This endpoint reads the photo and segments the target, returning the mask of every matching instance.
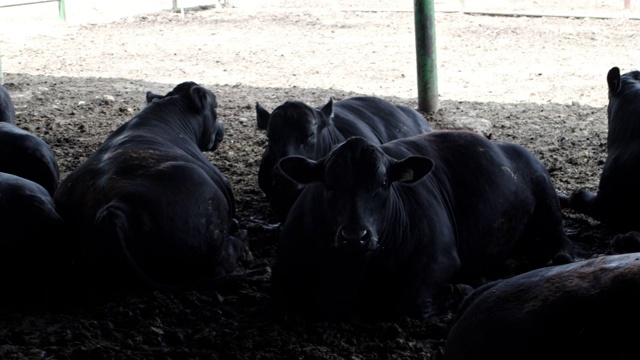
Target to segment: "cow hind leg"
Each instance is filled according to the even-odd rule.
[[[573,247],[564,230],[562,220],[562,215],[555,192],[553,195],[543,197],[543,201],[538,202],[530,219],[524,229],[522,238],[519,243],[520,245],[517,250],[524,261],[524,272],[541,266],[566,264],[574,261],[574,252]]]
[[[598,221],[602,221],[602,207],[601,200],[596,193],[590,192],[584,189],[580,189],[573,192],[568,199],[568,203],[564,207],[588,216]]]
[[[89,273],[101,282],[99,286],[103,286],[107,289],[122,288],[127,288],[145,283],[151,287],[157,284],[143,270],[129,250],[127,244],[127,238],[131,231],[127,211],[127,205],[114,200],[105,206],[97,212],[96,217],[97,237],[88,250],[90,264],[87,265],[92,269]]]

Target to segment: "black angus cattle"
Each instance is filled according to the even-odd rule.
[[[0,122],[5,122],[13,124],[17,123],[16,122],[16,113],[14,104],[10,95],[6,88],[2,85],[0,85]]]
[[[86,271],[89,280],[102,286],[146,285],[153,289],[172,290],[215,285],[216,281],[234,272],[238,261],[248,250],[244,244],[245,231],[237,229],[234,194],[227,178],[202,153],[216,148],[221,140],[223,125],[217,118],[217,99],[212,92],[193,82],[183,82],[164,96],[158,97],[131,119],[114,131],[90,157],[62,181],[54,197],[60,214],[75,231],[73,246],[78,252],[79,271]]]
[[[633,330],[640,320],[640,254],[610,255],[564,265],[542,268],[507,279],[489,283],[475,290],[463,301],[446,341],[443,360],[484,360],[507,359],[531,360],[546,359],[554,360],[567,359],[595,360],[608,359],[632,359],[637,357],[637,332]]]
[[[0,172],[13,174],[35,182],[45,188],[52,197],[55,192],[59,183],[59,167],[54,153],[50,146],[43,140],[37,136],[21,128],[14,124],[6,122],[0,122]]]
[[[0,280],[3,292],[0,298],[0,303],[23,302],[30,303],[44,301],[45,291],[60,281],[60,276],[68,267],[68,259],[64,253],[63,241],[65,234],[65,224],[56,210],[52,196],[44,187],[30,180],[11,174],[0,172],[0,228],[2,232],[0,239]]]
[[[360,96],[334,102],[332,98],[322,107],[314,108],[300,101],[288,101],[275,108],[271,114],[256,102],[257,128],[267,132],[268,144],[262,156],[258,174],[258,182],[276,216],[283,220],[291,206],[303,188],[280,173],[276,165],[279,160],[287,156],[294,155],[304,156],[311,159],[318,159],[326,154],[336,145],[353,136],[361,136],[375,143],[380,144],[396,139],[414,135],[433,130],[427,121],[418,111],[403,105],[397,105],[383,99],[367,96]]]
[[[640,181],[640,71],[634,71],[628,72],[621,76],[619,67],[614,67],[609,70],[607,77],[609,102],[607,109],[608,123],[607,146],[607,157],[600,176],[597,194],[581,188],[575,191],[570,196],[560,195],[562,207],[571,209],[616,228],[624,230],[640,230],[640,189],[638,185]]]
[[[360,316],[429,316],[449,307],[450,291],[480,284],[483,276],[491,277],[514,273],[545,265],[573,261],[571,245],[564,232],[558,199],[549,175],[543,164],[524,148],[516,144],[492,141],[469,131],[438,131],[377,145],[358,137],[351,138],[318,161],[295,156],[282,159],[279,164],[284,174],[307,186],[293,206],[282,229],[272,274],[273,296],[277,309],[300,311],[329,317]]]

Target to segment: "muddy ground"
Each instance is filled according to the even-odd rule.
[[[289,99],[298,99],[318,107],[332,97],[338,100],[361,94],[374,95],[417,108],[411,13],[400,11],[342,11],[301,7],[266,11],[218,9],[181,14],[165,11],[114,22],[52,27],[50,32],[18,35],[5,32],[0,42],[6,87],[13,94],[18,112],[18,125],[45,139],[55,151],[63,177],[74,170],[115,128],[132,117],[142,107],[145,91],[165,92],[182,80],[194,80],[216,92],[220,104],[219,117],[228,129],[223,144],[210,158],[229,178],[235,191],[241,226],[247,229],[254,260],[247,268],[265,271],[212,293],[195,292],[179,293],[146,292],[116,296],[100,303],[84,297],[65,299],[65,303],[35,308],[7,307],[0,314],[0,359],[439,359],[453,313],[427,321],[407,319],[381,323],[310,322],[295,316],[276,320],[269,309],[269,272],[279,231],[277,224],[257,184],[257,170],[266,137],[255,128],[255,101],[270,109]],[[625,71],[634,69],[638,49],[624,46],[640,28],[635,20],[550,17],[497,17],[454,13],[437,13],[440,98],[439,111],[425,114],[436,129],[469,127],[495,139],[517,142],[531,149],[547,166],[559,191],[567,192],[580,187],[594,189],[606,154],[606,72],[614,65]],[[564,215],[566,231],[583,259],[606,253],[614,232],[588,218],[566,211]]]

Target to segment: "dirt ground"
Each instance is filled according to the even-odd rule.
[[[392,7],[390,1],[364,10],[346,2],[323,2],[322,6],[300,6],[294,1],[284,1],[277,7],[232,7],[182,13],[164,11],[129,17],[118,21],[75,24],[48,21],[31,25],[14,18],[0,26],[0,49],[5,85],[14,98],[18,113],[18,125],[45,139],[54,149],[63,177],[73,171],[111,132],[141,109],[147,89],[162,94],[181,81],[193,80],[216,92],[220,104],[219,117],[228,129],[220,149],[209,157],[230,179],[236,195],[241,226],[247,229],[254,260],[248,268],[266,270],[214,293],[130,293],[97,303],[84,298],[67,299],[65,306],[39,308],[7,307],[0,312],[0,359],[439,359],[453,313],[425,321],[405,318],[383,323],[311,322],[295,316],[276,320],[269,309],[269,273],[279,229],[257,185],[257,171],[266,136],[255,128],[255,102],[271,109],[288,99],[298,99],[318,107],[333,97],[338,100],[360,94],[380,96],[397,103],[417,107],[415,55],[411,2]],[[517,142],[531,149],[551,171],[556,188],[565,193],[584,186],[594,191],[605,156],[606,132],[606,72],[615,65],[624,72],[635,69],[640,49],[634,45],[640,22],[631,18],[636,10],[622,11],[622,1],[600,1],[585,9],[593,14],[612,13],[613,18],[489,16],[453,11],[458,1],[436,2],[436,15],[440,109],[427,115],[436,129],[471,128],[495,139]],[[616,234],[598,223],[568,211],[564,214],[566,230],[582,259],[607,253],[609,241]],[[506,1],[504,9],[560,12],[560,3]]]

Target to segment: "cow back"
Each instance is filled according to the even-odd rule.
[[[417,111],[404,105],[395,104],[381,98],[366,96],[350,98],[336,102],[334,106],[334,124],[336,128],[342,135],[344,139],[354,136],[362,137],[374,143],[382,144],[394,140],[432,131],[432,128],[424,116]],[[321,152],[321,156],[326,155],[331,149]]]
[[[45,141],[33,134],[13,124],[5,122],[0,122],[0,171],[13,174],[28,179],[37,183],[44,187],[52,196],[59,185],[59,169],[55,155],[53,151]]]
[[[462,263],[458,280],[476,282],[471,274],[480,273],[494,277],[509,275],[511,271],[522,271],[544,265],[558,255],[560,262],[570,247],[562,226],[562,215],[551,178],[545,166],[527,149],[516,143],[493,141],[470,131],[439,131],[382,145],[381,149],[392,158],[399,159],[417,153],[434,160],[434,168],[427,179],[411,187],[403,187],[400,193],[403,198],[402,202],[415,202],[426,197],[423,189],[438,188],[440,207],[447,210],[456,234],[456,251]],[[521,269],[510,269],[504,262],[516,258],[523,260]],[[431,211],[425,208],[421,211]]]
[[[637,306],[640,296],[640,261],[637,254],[608,256],[534,270],[508,279],[488,284],[473,291],[457,314],[454,324],[447,337],[443,360],[534,359],[548,358],[553,359],[577,358],[581,359],[630,358],[635,357],[634,333],[627,330],[640,320],[640,311]]]

